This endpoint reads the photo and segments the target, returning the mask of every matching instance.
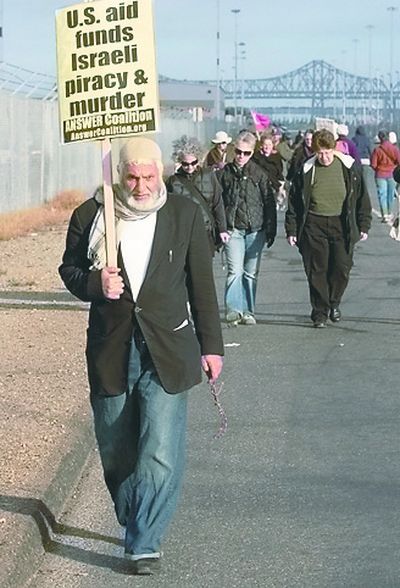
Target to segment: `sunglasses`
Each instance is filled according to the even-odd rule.
[[[196,159],[190,162],[182,161],[181,163],[182,167],[185,167],[194,166],[198,164],[198,159]]]
[[[252,153],[252,151],[244,151],[237,148],[235,148],[235,151],[236,155],[243,155],[247,157],[251,155]]]

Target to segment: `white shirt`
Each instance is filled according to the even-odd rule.
[[[129,221],[121,220],[121,251],[124,264],[128,276],[134,302],[136,301],[142,284],[145,277],[151,253],[156,223],[157,212],[153,212],[141,220]]]

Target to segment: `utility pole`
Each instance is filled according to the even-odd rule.
[[[372,83],[373,85],[372,76],[372,32],[375,27],[371,23],[366,26],[368,33],[368,67],[369,89],[369,114],[371,117],[372,109]]]
[[[238,44],[241,49],[240,55],[241,65],[241,108],[240,121],[240,125],[243,126],[244,118],[244,61],[246,58],[246,52],[243,48],[246,44],[245,42],[241,42]]]
[[[216,6],[217,10],[217,21],[216,44],[216,72],[217,76],[216,101],[216,117],[218,121],[221,115],[220,108],[221,97],[220,94],[220,86],[221,82],[220,77],[220,0],[216,0],[217,4]]]
[[[354,75],[358,75],[358,47],[359,39],[356,38],[352,40],[352,41],[354,45],[354,65],[353,69]]]
[[[4,29],[3,24],[3,0],[0,0],[0,62],[1,64],[4,60],[3,55],[3,33]]]

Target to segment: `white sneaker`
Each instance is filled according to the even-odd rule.
[[[250,314],[244,314],[240,322],[240,324],[247,325],[254,325],[256,324],[256,320],[254,316]]]
[[[242,314],[236,311],[231,311],[227,313],[226,318],[226,319],[228,326],[236,326],[241,322],[242,318]]]

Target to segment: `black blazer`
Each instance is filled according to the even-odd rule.
[[[190,200],[169,195],[166,204],[158,211],[152,250],[146,274],[135,305],[120,253],[118,259],[125,285],[124,294],[117,300],[109,300],[104,297],[101,286],[101,271],[89,270],[90,263],[87,257],[88,235],[99,204],[93,198],[85,202],[73,212],[68,230],[65,250],[59,272],[67,288],[81,300],[91,301],[86,353],[91,393],[105,395],[117,395],[126,392],[129,354],[134,325],[139,325],[162,385],[170,393],[177,393],[188,389],[201,381],[201,355],[208,354],[224,355],[218,307],[212,270],[212,261],[200,208]],[[188,301],[193,321],[192,325],[188,311]]]

